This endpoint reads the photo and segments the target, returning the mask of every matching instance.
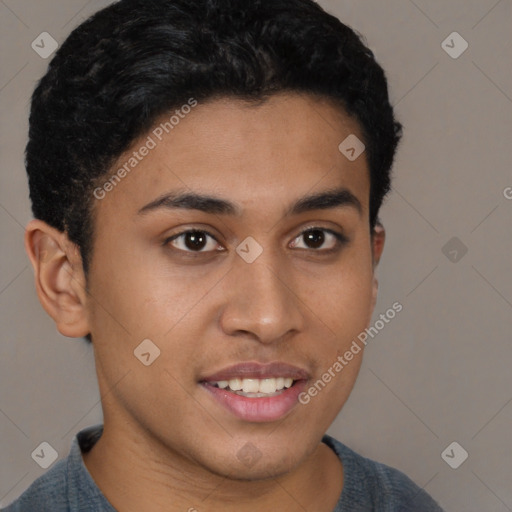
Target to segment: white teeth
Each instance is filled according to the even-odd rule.
[[[243,379],[242,382],[242,389],[244,393],[255,393],[259,392],[259,381],[256,379]]]
[[[274,378],[269,378],[267,379],[262,379],[259,384],[259,390],[257,390],[261,393],[273,393],[277,391],[277,386],[276,379]]]
[[[293,379],[288,377],[287,378],[279,377],[277,378],[251,379],[243,379],[237,378],[224,381],[213,382],[211,383],[222,389],[228,389],[232,391],[239,392],[238,394],[273,394],[286,388],[290,388],[293,384]]]
[[[231,390],[236,391],[242,390],[243,385],[241,379],[235,378],[237,379],[231,379],[228,381],[229,387]]]

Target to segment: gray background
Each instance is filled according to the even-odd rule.
[[[511,0],[386,0],[322,0],[321,5],[363,34],[388,74],[393,103],[406,131],[396,162],[394,188],[380,215],[389,234],[379,270],[380,292],[374,320],[397,300],[405,307],[369,344],[358,382],[349,401],[328,432],[360,453],[401,469],[436,498],[447,511],[512,511],[512,347],[510,342],[512,321],[511,237],[512,203],[503,192],[512,186],[511,155],[512,151]],[[30,43],[46,30],[60,43],[78,23],[109,2],[76,0],[0,0],[1,29],[0,106],[2,113],[0,219],[1,250],[0,293],[2,340],[0,347],[0,506],[14,500],[43,470],[31,458],[32,451],[45,440],[64,458],[77,431],[102,419],[91,348],[82,341],[61,337],[35,297],[32,268],[23,248],[23,230],[31,215],[23,159],[30,94],[49,63],[32,50]],[[470,455],[458,469],[451,469],[440,455],[451,442],[457,441]],[[440,45],[455,30],[470,44],[467,50],[455,60]],[[460,240],[459,246],[444,246],[455,236]],[[468,249],[463,258],[460,243]]]

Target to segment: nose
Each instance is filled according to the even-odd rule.
[[[246,263],[242,258],[235,256],[235,261],[225,283],[226,290],[224,302],[220,317],[220,325],[225,333],[232,336],[239,336],[243,335],[255,338],[261,343],[268,344],[281,340],[291,333],[302,331],[304,323],[303,308],[303,299],[298,296],[290,271],[286,269],[286,262],[279,263],[268,251],[264,251],[253,263]]]

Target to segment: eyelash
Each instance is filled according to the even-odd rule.
[[[310,226],[301,231],[293,240],[299,238],[307,233],[314,231],[321,231],[333,235],[336,240],[335,247],[328,249],[308,249],[298,248],[304,250],[308,250],[325,255],[329,255],[339,251],[339,250],[350,241],[345,235],[327,228],[315,226]],[[167,246],[173,241],[190,233],[195,233],[204,234],[212,238],[215,242],[219,243],[215,236],[205,230],[197,229],[189,229],[173,235],[165,239],[162,245]],[[187,257],[198,257],[212,251],[194,251],[175,248],[176,251],[179,251],[187,255]]]

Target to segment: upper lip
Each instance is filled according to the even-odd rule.
[[[220,381],[238,378],[243,379],[258,379],[282,377],[287,378],[291,378],[294,380],[309,379],[309,373],[305,370],[295,366],[282,362],[275,362],[264,364],[253,362],[245,362],[230,366],[225,368],[213,374],[207,376],[201,379],[202,382]]]

